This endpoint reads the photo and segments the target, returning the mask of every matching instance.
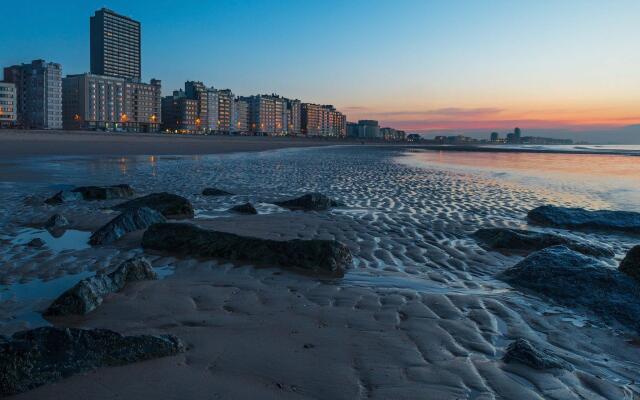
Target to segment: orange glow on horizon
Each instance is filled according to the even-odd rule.
[[[552,129],[589,130],[622,128],[631,125],[640,124],[640,109],[636,106],[627,107],[614,105],[606,107],[589,107],[570,109],[566,107],[534,107],[528,108],[521,105],[514,107],[424,107],[424,111],[420,110],[411,111],[397,110],[389,111],[380,105],[374,108],[358,107],[343,107],[350,121],[356,121],[360,119],[374,119],[380,121],[381,126],[388,126],[411,131],[432,130],[479,129],[491,130],[512,129],[515,125],[528,129]]]

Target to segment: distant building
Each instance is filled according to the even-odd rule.
[[[141,80],[141,26],[139,22],[105,8],[103,8],[95,12],[94,16],[90,17],[90,70],[93,75],[102,75],[130,79],[136,81]]]
[[[209,127],[209,117],[208,119],[209,107],[208,102],[209,96],[207,87],[201,82],[191,81],[187,81],[185,84],[185,94],[188,99],[196,100],[197,106],[196,131],[200,133],[208,132],[215,129],[215,126]]]
[[[128,118],[125,112],[125,80],[120,78],[89,74],[68,75],[63,80],[63,119],[64,129],[73,130],[94,130],[121,131]]]
[[[382,136],[383,139],[387,141],[404,141],[405,139],[405,132],[401,130],[397,130],[393,128],[387,127],[383,128],[380,128],[380,132]]]
[[[244,134],[249,132],[249,104],[244,100],[238,98],[234,100],[233,117],[233,127],[232,132],[239,134]]]
[[[135,82],[121,78],[90,74],[67,75],[63,80],[63,123],[64,129],[75,130],[97,130],[131,132],[159,132],[162,120],[161,101],[161,81],[152,79],[150,83]]]
[[[262,95],[255,95],[240,98],[248,104],[249,129],[253,134],[264,135],[272,135],[276,133],[276,101],[272,96]],[[281,122],[281,114],[279,120]],[[280,125],[280,130],[283,128]]]
[[[331,105],[322,105],[310,103],[302,103],[301,109],[302,133],[308,136],[339,137],[346,137],[346,116],[338,111]]]
[[[435,142],[439,144],[457,145],[474,144],[480,143],[479,141],[473,138],[462,135],[453,135],[451,136],[436,136],[434,139]]]
[[[296,99],[287,99],[288,121],[288,133],[292,135],[298,135],[302,133],[301,112],[301,101]]]
[[[532,145],[530,144],[543,145],[569,145],[574,143],[571,139],[559,139],[543,137],[524,136],[520,138],[520,144],[525,144]]]
[[[499,139],[499,133],[497,132],[492,132],[490,136],[490,141],[493,142],[497,142]]]
[[[514,130],[514,139],[516,143],[519,143],[521,139],[521,132],[520,128],[516,127]]]
[[[379,126],[378,121],[374,120],[358,120],[358,138],[377,139],[381,139],[382,137]]]
[[[17,123],[21,128],[40,129],[62,129],[62,69],[60,64],[54,63],[48,63],[43,60],[35,60],[28,64],[15,65],[4,69],[4,81],[15,84],[17,100]]]
[[[184,91],[174,91],[173,95],[164,97],[162,101],[163,127],[164,130],[176,133],[189,133],[198,132],[200,123],[198,115],[198,100],[191,99],[187,97]]]
[[[346,136],[352,138],[357,138],[359,133],[359,125],[356,123],[351,122],[347,122],[346,125]]]
[[[221,90],[218,90],[218,117],[217,130],[224,133],[224,132],[229,133],[232,129],[233,108],[235,97],[233,93],[230,89],[225,89]]]
[[[130,132],[157,132],[160,130],[162,117],[161,108],[161,80],[151,79],[150,84],[138,82],[125,81],[124,103],[125,105],[124,109],[125,119],[123,126],[124,130]]]
[[[421,136],[418,134],[414,134],[416,133],[407,135],[407,140],[413,142],[417,142],[421,140]]]
[[[17,119],[17,107],[16,84],[5,82],[0,82],[0,127],[12,127],[16,125]]]
[[[218,91],[213,88],[208,88],[206,92],[207,96],[207,106],[208,108],[206,122],[202,122],[205,124],[207,132],[213,132],[218,130],[219,110],[218,111],[219,103],[219,98]]]

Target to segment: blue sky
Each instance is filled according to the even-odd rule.
[[[640,81],[640,0],[595,1],[585,0],[498,1],[356,0],[346,1],[260,1],[250,0],[220,1],[106,1],[76,0],[60,2],[28,0],[28,7],[18,2],[4,2],[4,15],[13,15],[0,26],[0,66],[41,58],[62,63],[64,74],[87,72],[89,68],[89,16],[103,6],[140,20],[143,28],[143,79],[161,78],[165,94],[183,85],[184,80],[193,79],[243,95],[274,92],[306,101],[335,104],[352,118],[371,117],[411,130],[446,129],[501,128],[518,121],[527,128],[599,129],[640,123]]]

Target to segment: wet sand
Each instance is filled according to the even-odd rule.
[[[360,143],[351,141],[307,138],[279,137],[221,136],[127,133],[85,132],[67,131],[17,131],[0,130],[0,157],[51,155],[162,155],[213,154],[234,152],[260,151],[284,148],[323,146],[341,144],[353,144]]]
[[[80,375],[18,395],[15,399],[112,398],[193,399],[281,398],[300,399],[545,399],[630,399],[639,392],[637,335],[585,312],[557,306],[543,298],[514,290],[493,277],[522,258],[483,250],[469,235],[481,226],[525,227],[525,210],[546,203],[607,208],[606,199],[572,190],[565,194],[455,171],[420,167],[396,160],[405,153],[384,148],[353,149],[341,147],[202,157],[54,157],[9,165],[0,201],[1,279],[3,283],[0,334],[48,323],[64,326],[109,328],[125,334],[170,333],[182,338],[188,347],[184,354]],[[209,228],[272,239],[333,238],[346,244],[354,255],[354,264],[343,279],[317,279],[274,268],[149,253],[145,254],[165,278],[131,284],[123,291],[109,296],[99,308],[83,317],[42,320],[38,313],[60,292],[82,277],[141,253],[139,231],[110,246],[88,249],[82,238],[115,215],[108,207],[119,201],[78,202],[52,207],[38,201],[65,185],[121,183],[129,183],[141,194],[165,190],[189,197],[197,211],[193,223]],[[555,352],[576,370],[541,370],[501,361],[506,345],[520,336]],[[269,202],[313,190],[321,191],[348,205],[328,212],[288,212]],[[629,236],[577,232],[579,239],[609,243],[619,258],[637,239]],[[71,229],[60,238],[49,238],[37,225],[57,211],[71,219]],[[254,202],[260,215],[239,217],[226,211],[233,203]],[[207,185],[237,193],[231,197],[207,198],[198,194]],[[47,246],[37,249],[23,244],[36,234],[46,237]],[[20,178],[24,168],[39,179],[27,182]]]

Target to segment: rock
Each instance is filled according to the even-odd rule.
[[[511,252],[522,252],[527,253],[537,250],[556,245],[563,245],[575,251],[588,255],[599,257],[613,257],[615,254],[611,249],[573,240],[563,236],[550,233],[522,230],[505,228],[483,228],[475,232],[473,236],[489,248]]]
[[[539,370],[551,369],[556,368],[569,370],[573,370],[572,366],[559,358],[549,350],[538,351],[528,340],[521,338],[519,338],[507,346],[507,350],[502,360],[507,363],[518,362]]]
[[[157,211],[146,207],[126,209],[119,215],[92,234],[89,241],[90,245],[102,245],[114,242],[126,234],[138,230],[145,229],[155,223],[166,222],[164,216]]]
[[[44,201],[46,204],[53,205],[57,205],[61,204],[65,202],[81,200],[83,199],[82,194],[76,192],[65,190],[63,190],[58,192],[54,195]]]
[[[527,216],[529,222],[541,225],[553,226],[565,228],[576,228],[623,231],[634,233],[640,233],[640,213],[635,212],[602,210],[596,211],[590,211],[580,208],[569,208],[546,205],[538,207],[530,211]]]
[[[202,193],[202,195],[207,196],[230,196],[234,194],[232,193],[222,190],[215,188],[205,188]]]
[[[294,199],[276,202],[274,204],[278,205],[278,206],[292,210],[315,211],[323,211],[335,207],[341,206],[341,204],[320,193],[309,193]]]
[[[104,186],[88,186],[78,187],[72,190],[72,192],[79,193],[81,194],[84,200],[107,200],[133,197],[134,191],[132,187],[126,184],[118,184],[120,185]]]
[[[173,355],[184,352],[184,346],[179,339],[171,335],[152,336],[148,335],[124,336],[116,332],[104,329],[94,329],[88,330],[72,328],[40,327],[36,329],[18,332],[11,337],[0,342],[0,397],[17,394],[76,374],[88,372],[101,367],[116,366]]]
[[[31,206],[37,206],[42,205],[42,203],[46,200],[43,196],[35,195],[27,195],[23,200],[23,204]]]
[[[157,275],[148,260],[143,257],[137,257],[128,260],[122,263],[112,272],[108,274],[99,274],[82,280],[58,297],[49,307],[45,312],[45,315],[83,315],[88,313],[98,307],[102,302],[105,295],[122,290],[127,283],[144,280],[153,280],[157,279]]]
[[[229,209],[229,211],[244,214],[250,214],[254,215],[259,213],[257,211],[255,208],[251,203],[248,202],[246,203],[234,206]]]
[[[348,248],[339,242],[332,240],[298,240],[280,241],[241,236],[230,233],[207,230],[202,229],[192,224],[165,223],[152,225],[143,235],[142,245],[145,249],[157,250],[184,256],[209,257],[250,262],[292,269],[308,273],[322,275],[343,276],[344,270],[352,263],[352,257]]]
[[[624,258],[621,262],[619,266],[619,270],[623,273],[633,278],[636,282],[640,283],[640,244],[630,249]]]
[[[176,219],[189,218],[193,218],[194,212],[192,204],[184,197],[165,192],[155,193],[122,203],[113,208],[117,210],[123,210],[133,208],[147,207],[156,210],[168,218]]]
[[[59,229],[63,228],[69,225],[69,221],[61,214],[54,214],[44,223],[43,227],[48,230],[52,230]]]
[[[27,246],[37,248],[43,247],[45,244],[45,243],[42,239],[38,238],[34,238],[26,244]]]
[[[516,287],[528,289],[537,293],[545,295],[561,304],[572,307],[580,307],[585,308],[605,318],[613,318],[634,329],[640,330],[640,288],[632,279],[615,269],[609,267],[595,258],[578,253],[564,246],[553,246],[533,253],[512,267],[499,274],[498,277]]]

